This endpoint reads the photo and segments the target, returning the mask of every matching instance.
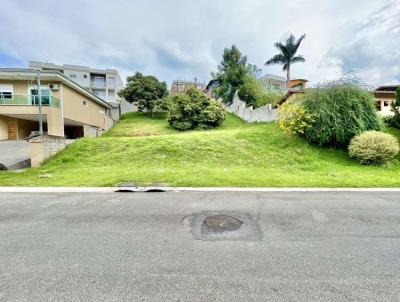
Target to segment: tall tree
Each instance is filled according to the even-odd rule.
[[[159,81],[156,77],[152,76],[144,76],[142,73],[138,72],[135,75],[127,77],[127,84],[125,88],[119,92],[120,96],[125,98],[129,102],[138,104],[139,111],[147,111],[152,117],[155,107],[157,106],[161,99],[168,95],[167,87],[167,83]]]
[[[304,57],[300,55],[296,57],[296,54],[301,43],[305,37],[304,33],[300,38],[296,40],[295,35],[291,34],[285,43],[278,42],[273,45],[281,52],[267,61],[265,65],[279,64],[283,65],[283,71],[286,71],[287,75],[287,81],[286,85],[288,89],[289,87],[291,72],[291,64],[302,62],[306,62],[305,61]]]
[[[241,53],[235,45],[234,45],[229,48],[224,49],[222,61],[218,67],[218,72],[212,74],[212,77],[218,81],[220,86],[216,89],[215,93],[222,98],[225,103],[231,103],[234,95],[241,85],[243,85],[245,76],[250,72],[254,72],[256,68],[252,65],[247,65],[247,57],[242,55]]]

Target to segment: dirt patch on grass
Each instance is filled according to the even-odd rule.
[[[129,133],[129,136],[137,136],[141,137],[150,136],[160,135],[160,133],[159,131],[151,130],[136,130]]]

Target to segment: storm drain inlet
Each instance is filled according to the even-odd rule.
[[[208,216],[204,221],[202,227],[202,232],[205,233],[218,233],[229,232],[234,231],[240,228],[243,223],[243,222],[239,220],[234,217],[226,215],[214,215],[212,216]]]

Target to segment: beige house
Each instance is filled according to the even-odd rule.
[[[40,75],[40,84],[43,124],[44,132],[51,136],[74,138],[90,136],[97,136],[112,126],[113,122],[110,116],[111,106],[99,97],[76,83],[59,71],[49,71],[41,70]],[[0,140],[19,140],[27,138],[32,132],[39,130],[39,105],[37,71],[32,69],[8,69],[0,68]]]
[[[83,87],[90,91],[97,96],[110,103],[121,103],[122,98],[118,96],[118,92],[124,88],[124,85],[118,71],[114,69],[105,69],[103,70],[90,68],[86,66],[82,66],[66,64],[60,65],[49,63],[34,61],[29,61],[29,68],[51,71],[58,71],[64,74],[64,75]]]
[[[388,85],[386,86],[381,86],[379,87],[373,92],[376,99],[376,106],[379,113],[384,116],[393,115],[393,113],[391,110],[391,103],[395,102],[396,94],[396,89],[400,87],[400,85]]]

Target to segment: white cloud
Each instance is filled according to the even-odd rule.
[[[399,51],[393,46],[400,44],[398,24],[399,14],[399,2],[387,0],[332,0],[326,1],[298,0],[285,1],[275,0],[213,0],[187,1],[177,0],[91,1],[87,0],[59,1],[42,0],[30,1],[2,0],[2,11],[8,12],[2,16],[0,52],[25,62],[31,59],[63,63],[86,65],[101,68],[118,68],[124,77],[138,70],[155,75],[169,82],[177,78],[198,78],[205,81],[209,79],[211,71],[215,71],[224,47],[236,44],[241,51],[248,56],[250,62],[262,67],[264,62],[276,53],[273,44],[293,32],[296,36],[306,32],[307,37],[299,52],[307,58],[305,64],[296,64],[293,68],[293,76],[309,78],[313,83],[334,77],[356,65],[364,78],[372,84],[400,81],[398,60]],[[280,67],[263,67],[264,71],[282,74]],[[362,56],[368,61],[357,62],[353,59]]]

